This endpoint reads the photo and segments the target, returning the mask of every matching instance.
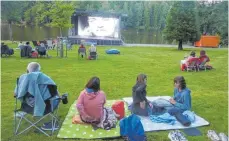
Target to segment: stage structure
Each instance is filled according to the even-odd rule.
[[[128,16],[124,14],[110,13],[95,11],[76,10],[71,18],[71,21],[74,26],[73,27],[73,28],[69,30],[68,40],[75,44],[79,44],[83,42],[87,44],[106,45],[123,45],[124,43],[121,37],[120,30],[120,26],[121,18],[126,16]]]

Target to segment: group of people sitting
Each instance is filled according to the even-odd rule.
[[[131,113],[142,116],[159,115],[166,113],[166,112],[173,116],[176,116],[181,123],[186,126],[188,126],[192,123],[182,113],[187,110],[191,110],[191,92],[186,86],[185,80],[183,76],[178,76],[174,78],[174,96],[168,101],[164,100],[164,101],[160,99],[152,102],[146,99],[146,89],[147,77],[144,73],[137,76],[136,84],[133,86],[132,91],[133,104],[130,107]],[[101,123],[101,121],[104,121],[104,111],[107,107],[104,106],[106,102],[106,97],[104,92],[100,88],[100,79],[97,77],[92,77],[88,82],[78,98],[77,102],[76,107],[80,115],[81,120],[86,123],[97,124]],[[120,116],[114,113],[109,113],[113,115],[114,118]]]
[[[200,52],[200,56],[198,58],[196,55],[195,51],[191,51],[190,56],[186,57],[188,56],[183,57],[185,58],[185,60],[181,60],[180,68],[182,71],[191,69],[202,70],[206,68],[207,69],[212,69],[212,67],[213,66],[209,65],[210,59],[206,54],[206,51],[205,50],[201,50]]]
[[[48,56],[46,47],[45,47],[44,43],[42,43],[38,46],[34,47],[36,48],[34,49],[30,46],[30,42],[26,42],[25,46],[22,42],[19,42],[18,47],[20,49],[21,53],[20,52],[21,56],[21,57],[36,58],[38,57],[38,55],[42,56],[46,55]]]
[[[142,116],[159,115],[167,112],[171,115],[175,115],[179,120],[181,122],[186,126],[190,125],[190,122],[182,113],[187,110],[191,110],[191,92],[186,86],[185,80],[183,76],[178,76],[174,78],[174,96],[168,101],[157,100],[152,102],[146,98],[147,93],[146,89],[147,83],[147,76],[144,74],[140,74],[137,76],[136,83],[132,89],[132,94],[133,102],[130,107],[131,113]],[[77,101],[76,108],[78,111],[82,122],[88,123],[98,128],[108,129],[112,128],[116,126],[117,120],[120,115],[116,113],[109,107],[105,107],[106,100],[106,96],[104,91],[100,87],[100,79],[97,77],[93,77],[86,83],[85,88],[81,91]],[[35,73],[40,75],[45,76],[54,83],[51,78],[44,74],[40,72],[41,68],[39,63],[32,62],[28,64],[27,70],[27,74]],[[26,74],[24,74],[20,77],[18,86],[20,87],[24,85],[24,81]],[[26,105],[34,105],[35,103],[34,99],[28,98],[30,99],[25,100],[29,103]],[[17,87],[15,89],[15,96],[17,92]]]
[[[88,51],[89,53],[89,55],[87,59],[90,60],[98,59],[97,58],[97,49],[95,45],[94,44],[90,44],[92,45],[90,46]],[[78,49],[78,55],[79,55],[83,58],[85,56],[87,56],[86,49],[86,48],[82,43]]]

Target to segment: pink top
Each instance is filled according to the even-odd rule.
[[[82,119],[88,122],[99,121],[103,116],[103,111],[104,105],[106,101],[106,97],[104,92],[103,91],[99,91],[95,93],[94,92],[90,93],[89,93],[84,89],[85,90],[81,91],[80,96],[79,95],[76,107],[79,112]]]

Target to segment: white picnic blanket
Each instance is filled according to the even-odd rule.
[[[156,123],[151,121],[149,117],[139,116],[141,119],[142,124],[145,131],[150,131],[165,130],[178,129],[182,129],[196,127],[204,126],[209,125],[209,122],[199,116],[195,114],[195,122],[194,122],[188,127],[183,126],[182,124],[177,121],[176,121],[174,125],[172,125],[165,123]],[[172,97],[168,96],[157,96],[155,97],[147,97],[148,100],[153,101],[159,98],[163,98],[168,100]],[[128,104],[128,107],[132,102],[132,97],[126,97],[122,99]]]

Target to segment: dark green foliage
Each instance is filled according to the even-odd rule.
[[[169,13],[167,17],[166,26],[165,30],[164,31],[166,39],[171,40],[175,40],[179,41],[179,44],[178,49],[180,50],[184,49],[182,47],[182,42],[185,41],[190,41],[192,42],[198,40],[200,36],[199,35],[199,28],[197,20],[197,15],[198,17],[196,10],[195,2],[191,1],[183,1],[185,2],[178,1],[180,2],[175,2]]]

